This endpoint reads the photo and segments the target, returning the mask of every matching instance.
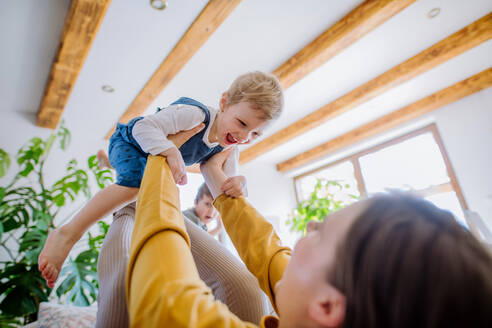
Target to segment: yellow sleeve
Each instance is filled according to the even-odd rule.
[[[127,298],[131,327],[257,327],[251,323],[243,322],[228,310],[227,306],[215,300],[209,288],[200,279],[189,248],[190,243],[180,211],[178,191],[164,157],[158,156],[149,156],[138,198],[135,224],[131,242],[129,266],[127,273]]]
[[[233,199],[222,194],[215,200],[214,204],[220,213],[226,230],[238,252],[250,272],[257,277],[259,284],[262,289],[269,297],[274,307],[276,307],[274,291],[275,285],[281,278],[290,259],[291,255],[291,249],[287,247],[282,246],[280,239],[276,234],[272,225],[267,221],[242,197]]]

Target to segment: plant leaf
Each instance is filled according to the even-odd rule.
[[[343,184],[339,181],[335,180],[317,179],[314,188],[309,194],[308,198],[300,202],[290,216],[290,219],[286,222],[290,227],[291,231],[296,231],[304,233],[305,235],[308,222],[312,220],[319,221],[323,221],[329,214],[346,206],[352,202],[350,200],[358,199],[358,197],[347,193],[345,189],[350,189],[350,184]],[[340,199],[348,199],[343,201]]]
[[[37,305],[34,296],[40,301],[47,301],[50,290],[41,278],[38,270],[22,263],[21,263],[6,266],[0,273],[1,280],[6,279],[5,283],[2,283],[0,293],[3,299],[0,303],[0,310],[4,314],[8,314],[14,316],[22,316],[37,312]]]
[[[5,175],[11,164],[11,162],[9,154],[2,149],[0,147],[0,177],[2,177]]]
[[[70,131],[66,128],[64,124],[64,120],[62,120],[58,128],[57,135],[59,137],[60,143],[60,147],[62,150],[66,150],[71,140],[71,136]]]
[[[60,274],[60,277],[65,277],[61,284],[56,290],[56,294],[60,297],[63,295],[67,295],[69,301],[78,306],[87,306],[94,302],[97,298],[97,260],[98,252],[94,250],[87,250],[80,253],[75,260],[69,259],[69,261],[63,268]]]
[[[27,177],[29,173],[33,171],[35,166],[40,163],[40,158],[44,151],[44,142],[39,137],[31,138],[27,144],[20,148],[17,154],[17,162],[20,166],[21,171],[18,173],[20,176]]]
[[[48,235],[47,231],[35,228],[31,228],[22,235],[21,240],[19,247],[19,252],[26,252],[25,257],[30,264],[34,265],[38,263],[37,260],[42,249],[46,241]]]
[[[59,180],[55,182],[52,188],[51,193],[51,197],[56,205],[56,206],[61,207],[65,205],[67,197],[73,201],[80,191],[82,191],[86,197],[90,197],[89,187],[89,183],[87,173],[83,170],[75,168],[77,163],[75,160],[71,160],[68,164],[67,169],[68,174]]]
[[[53,144],[56,138],[56,135],[52,133],[44,143],[44,147],[43,151],[41,155],[42,158],[46,158],[50,152]]]
[[[89,157],[88,161],[88,165],[91,172],[93,173],[96,180],[97,185],[102,189],[108,185],[114,182],[113,171],[109,169],[100,169],[99,166],[96,155],[93,155]]]

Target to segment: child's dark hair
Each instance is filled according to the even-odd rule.
[[[492,257],[485,247],[454,219],[451,213],[440,209],[429,202],[412,196],[400,194],[373,197],[367,209],[356,219],[348,232],[346,239],[338,248],[335,267],[328,280],[346,296],[347,310],[343,327],[389,328],[442,327],[492,327]]]
[[[206,184],[207,183],[203,183],[199,188],[195,198],[195,204],[196,204],[205,196],[207,196],[213,199],[212,195],[209,189]]]

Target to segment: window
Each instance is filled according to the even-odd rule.
[[[402,190],[411,191],[423,197],[432,202],[437,206],[451,211],[460,223],[468,227],[464,217],[464,212],[467,206],[458,184],[439,135],[436,126],[433,124],[426,127],[327,165],[321,168],[294,178],[298,200],[304,200],[313,188],[317,178],[324,178],[330,180],[336,180],[351,186],[350,193],[363,196],[391,190]]]
[[[360,193],[357,189],[357,184],[354,173],[353,165],[349,162],[345,161],[323,169],[318,171],[313,174],[310,174],[298,180],[297,186],[298,200],[305,200],[314,189],[316,183],[318,178],[329,180],[339,181],[342,185],[347,185],[350,187],[344,191],[348,193],[355,195],[360,196]]]

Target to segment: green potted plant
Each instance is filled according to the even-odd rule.
[[[316,221],[323,221],[327,215],[336,211],[348,205],[359,198],[358,196],[350,193],[350,185],[341,183],[340,181],[329,180],[325,179],[317,179],[314,189],[309,195],[307,199],[301,201],[293,211],[291,219],[286,222],[290,226],[292,231],[300,232],[305,235],[308,222],[313,220]]]
[[[0,248],[7,257],[0,262],[0,327],[29,323],[36,320],[39,303],[47,300],[52,290],[47,286],[38,269],[38,257],[49,232],[55,228],[55,219],[59,216],[60,210],[79,197],[90,198],[90,186],[89,171],[93,176],[99,189],[114,180],[110,169],[99,169],[95,155],[88,158],[88,169],[77,168],[77,162],[74,158],[68,162],[65,172],[50,187],[45,181],[45,163],[54,145],[58,144],[62,150],[66,150],[70,140],[70,132],[62,125],[45,140],[35,137],[19,149],[15,157],[19,169],[8,184],[0,186]],[[97,257],[104,237],[109,226],[101,220],[99,233],[95,235],[88,233],[87,248],[78,254],[74,259],[70,258],[63,268],[60,275],[61,282],[56,291],[57,296],[67,302],[84,306],[94,302],[97,296]],[[0,178],[5,176],[11,165],[10,155],[0,148]]]

